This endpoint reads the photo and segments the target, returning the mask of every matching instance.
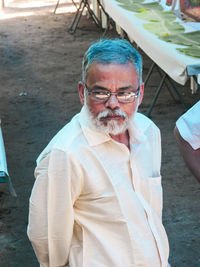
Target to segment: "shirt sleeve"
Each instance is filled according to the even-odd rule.
[[[152,141],[151,139],[152,147],[152,176],[149,180],[150,191],[151,201],[151,205],[154,210],[161,219],[162,220],[163,199],[163,193],[162,186],[161,182],[162,182],[160,171],[161,167],[161,141],[160,130],[156,127],[158,126],[154,126],[152,133]]]
[[[152,172],[154,177],[159,176],[161,176],[160,172],[161,168],[161,136],[159,128],[156,126],[155,125],[154,133],[153,137],[154,137],[152,141],[153,147],[152,146],[153,157]]]
[[[31,195],[29,205],[29,214],[28,235],[41,266],[45,267],[58,266],[67,266],[69,251],[73,233],[74,215],[73,206],[81,191],[82,185],[80,169],[74,157],[60,150],[56,149],[40,160],[35,172],[36,180]]]
[[[177,120],[176,125],[178,129],[180,134],[184,140],[188,142],[192,147],[192,148],[196,150],[196,149],[200,148],[200,102],[199,100],[196,104],[185,113]]]

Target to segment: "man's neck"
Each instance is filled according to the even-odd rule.
[[[116,141],[125,145],[129,148],[127,149],[130,149],[130,145],[129,138],[130,140],[128,130],[124,131],[126,132],[116,135],[114,135],[110,134],[110,137]]]

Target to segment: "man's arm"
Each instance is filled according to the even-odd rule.
[[[32,192],[30,200],[29,216],[28,235],[33,247],[38,260],[40,262],[40,266],[46,267],[53,266],[67,266],[68,257],[73,233],[74,216],[73,205],[76,198],[79,193],[77,188],[80,188],[80,180],[75,167],[65,152],[57,150],[55,150],[41,160],[35,171],[36,180]],[[74,178],[76,183],[73,182]]]
[[[188,167],[192,173],[198,180],[200,183],[200,148],[196,150],[193,149],[188,142],[184,140],[181,136],[177,127],[175,127],[174,130],[174,135],[179,148],[182,155]]]

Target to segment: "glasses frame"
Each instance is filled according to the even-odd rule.
[[[130,91],[128,91],[134,93],[134,98],[130,101],[122,101],[118,99],[118,94],[122,92],[123,92],[123,90],[119,92],[110,92],[109,90],[99,89],[100,90],[105,91],[105,92],[108,96],[108,98],[104,100],[97,99],[93,99],[97,102],[99,102],[103,103],[107,102],[112,95],[115,95],[119,103],[131,103],[135,101],[138,96],[140,92],[140,85],[139,85],[137,90],[136,92]],[[92,95],[92,93],[96,90],[89,90],[87,86],[87,84],[84,84],[86,90],[88,94],[88,95]]]

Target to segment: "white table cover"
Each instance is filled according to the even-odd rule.
[[[1,123],[1,119],[0,122],[0,171],[2,171],[6,173],[8,176],[7,164],[6,160],[6,156],[5,151],[3,138],[2,134]]]

